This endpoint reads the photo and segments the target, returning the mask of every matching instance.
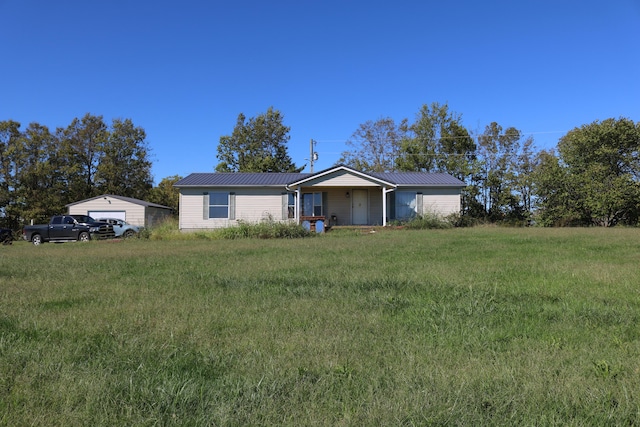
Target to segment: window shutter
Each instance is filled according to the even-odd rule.
[[[231,220],[235,220],[236,214],[236,195],[234,192],[230,192],[229,195],[229,219]]]
[[[288,217],[288,193],[284,192],[282,194],[282,219],[287,221]]]
[[[326,217],[327,216],[329,211],[328,208],[328,192],[323,192],[322,195],[322,215]]]
[[[419,192],[416,195],[416,212],[419,217],[423,216],[423,209],[424,211],[423,204],[423,193]]]
[[[203,195],[203,219],[208,221],[209,217],[209,196],[208,192],[204,192]]]
[[[395,195],[395,191],[388,193],[389,197],[388,201],[389,219],[391,220],[395,220],[396,218],[396,208],[395,199],[396,199]]]

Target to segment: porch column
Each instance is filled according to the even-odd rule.
[[[386,198],[387,192],[388,192],[386,187],[382,187],[382,203],[383,219],[382,223],[383,227],[387,225],[387,202]]]
[[[301,195],[301,191],[300,186],[298,186],[295,193],[296,193],[295,202],[295,210],[294,208],[295,215],[294,213],[296,223],[300,225],[300,209],[301,201],[300,197]]]
[[[388,214],[387,209],[388,209],[387,204],[387,197],[386,197],[388,193],[395,191],[395,188],[391,188],[387,189],[388,188],[384,187],[382,189],[382,197],[383,217],[383,226],[387,226],[387,218]]]

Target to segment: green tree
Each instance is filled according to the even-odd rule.
[[[595,163],[586,167],[584,173],[574,176],[582,203],[583,215],[590,223],[597,226],[608,227],[623,223],[636,225],[638,218],[638,203],[640,199],[640,186],[632,179],[631,175],[626,173],[618,175],[610,173],[606,165]]]
[[[95,184],[99,193],[105,193],[141,199],[145,199],[152,187],[152,179],[151,169],[152,163],[149,159],[149,150],[146,140],[146,132],[140,127],[136,127],[130,119],[114,119],[104,142],[99,147],[99,154],[95,177]]]
[[[177,218],[179,211],[179,190],[173,185],[178,182],[183,176],[175,175],[163,178],[157,186],[152,188],[148,198],[150,202],[159,204],[173,208],[172,215]]]
[[[20,124],[15,121],[10,120],[0,122],[0,219],[0,223],[6,227],[13,228],[17,228],[17,219],[12,208],[15,204],[14,195],[16,182],[15,181],[15,163],[13,157],[13,153],[21,137]]]
[[[25,131],[21,131],[19,123],[12,121],[0,122],[0,222],[14,229],[31,220],[42,221],[52,215],[64,212],[66,204],[96,195],[103,191],[131,197],[145,198],[152,186],[151,163],[148,159],[148,150],[143,129],[133,126],[131,120],[114,120],[111,130],[106,126],[101,116],[87,114],[81,119],[74,119],[67,128],[58,128],[53,135],[46,126],[32,122]]]
[[[31,220],[42,221],[53,215],[64,211],[65,204],[69,202],[64,199],[64,190],[67,185],[59,167],[59,154],[57,150],[58,144],[57,138],[50,132],[48,128],[37,123],[31,123],[23,133],[12,155],[16,168],[16,176],[15,199],[17,203],[16,210],[16,215],[26,221]]]
[[[528,218],[531,205],[531,190],[532,184],[529,176],[533,168],[533,139],[524,137],[518,129],[511,127],[504,129],[497,122],[492,122],[478,138],[479,156],[483,166],[482,176],[483,184],[482,198],[485,209],[490,219],[495,221],[506,220],[522,220]]]
[[[574,173],[580,173],[588,166],[596,163],[602,165],[608,173],[617,176],[628,174],[636,180],[640,179],[640,158],[639,154],[640,142],[640,123],[636,124],[632,120],[625,118],[615,119],[611,118],[603,121],[596,121],[572,130],[560,139],[558,149],[560,156],[565,165]]]
[[[448,173],[465,182],[467,186],[462,190],[462,211],[464,215],[478,215],[479,208],[476,198],[479,192],[477,180],[479,165],[476,153],[477,149],[476,145],[468,130],[462,125],[462,116],[450,110],[447,104],[432,103],[431,105],[423,105],[414,123],[410,125],[400,145],[399,155],[396,161],[396,169],[404,171],[444,172]]]
[[[58,137],[62,146],[61,153],[66,161],[64,172],[67,180],[67,200],[76,201],[98,195],[100,191],[96,186],[96,175],[103,148],[110,134],[102,116],[94,116],[88,113],[81,119],[75,118],[67,128],[58,130]]]
[[[407,171],[446,172],[461,178],[468,175],[475,155],[476,146],[468,131],[462,124],[462,119],[460,114],[450,111],[447,104],[432,103],[430,106],[425,104],[417,115],[415,122],[409,126],[407,135],[401,143],[400,154],[396,163],[397,169]]]
[[[534,207],[533,197],[534,199],[534,188],[533,173],[536,167],[536,153],[533,138],[529,137],[522,142],[520,151],[517,155],[515,167],[516,175],[514,186],[520,197],[524,214],[530,218]]]
[[[536,189],[540,198],[541,217],[548,223],[565,223],[587,225],[612,226],[620,223],[629,224],[637,224],[640,205],[640,125],[626,118],[615,119],[611,118],[603,121],[596,121],[572,130],[562,137],[558,145],[559,158],[557,166],[549,169],[549,164],[545,164],[536,173]],[[557,180],[549,178],[549,170],[559,175],[558,169],[562,170],[564,181],[559,191],[552,187],[559,184]],[[556,191],[564,197],[572,199],[570,206],[560,197],[554,197]]]
[[[240,113],[232,134],[220,137],[217,149],[217,157],[220,161],[215,169],[219,172],[299,172],[303,168],[297,168],[288,154],[286,145],[290,138],[289,134],[290,128],[283,124],[283,116],[279,111],[270,106],[265,113],[247,120],[244,114]]]
[[[562,226],[579,225],[583,222],[581,217],[580,198],[576,192],[576,188],[566,168],[561,165],[560,160],[554,152],[544,150],[537,154],[534,170],[532,174],[532,180],[534,184],[534,193],[537,200],[536,206],[538,210],[536,220],[541,226]]]
[[[338,162],[345,164],[359,170],[373,172],[384,172],[393,170],[398,155],[400,144],[406,133],[406,120],[404,120],[397,126],[392,118],[387,117],[372,121],[368,121],[358,127],[346,144],[350,149],[343,152]]]

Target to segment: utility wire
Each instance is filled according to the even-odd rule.
[[[479,134],[474,135],[470,135],[466,136],[462,135],[458,136],[446,136],[434,137],[434,139],[477,139],[484,136],[489,136],[491,135]],[[522,136],[548,134],[569,133],[567,131],[554,130],[556,131],[542,131],[520,132],[519,133],[520,136]],[[351,138],[341,139],[315,139],[314,137],[314,141],[324,143],[345,143],[351,140]],[[497,136],[508,136],[513,134],[500,134]],[[389,141],[389,139],[377,139],[384,142]]]

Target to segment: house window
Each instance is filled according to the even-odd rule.
[[[323,198],[321,192],[315,192],[313,193],[302,193],[302,216],[323,216]]]
[[[290,218],[295,218],[295,193],[288,193],[288,204],[287,208],[288,213],[287,218],[292,219]]]
[[[225,219],[229,217],[229,194],[220,192],[209,192],[209,218],[225,218]]]
[[[395,218],[399,220],[404,220],[412,218],[417,215],[417,209],[416,196],[417,196],[415,192],[397,191],[395,194]]]

